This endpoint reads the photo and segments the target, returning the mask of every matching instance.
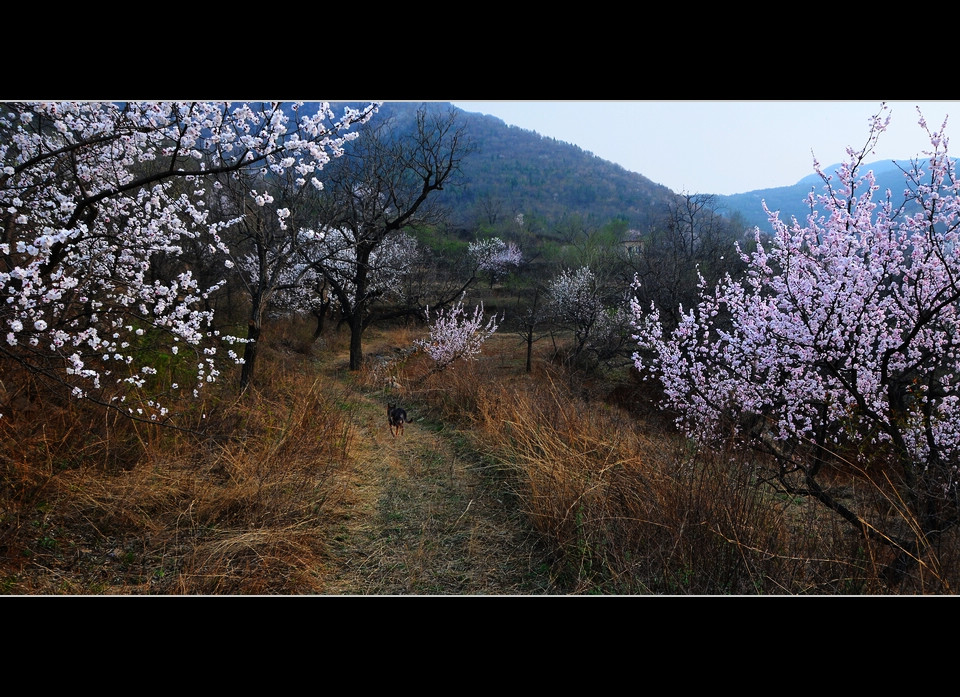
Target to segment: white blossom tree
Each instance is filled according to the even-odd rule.
[[[383,240],[375,249],[371,250],[367,260],[366,293],[370,298],[380,298],[397,301],[404,297],[404,277],[418,267],[422,257],[422,251],[418,242],[408,233],[401,231]],[[329,230],[323,233],[323,245],[310,248],[314,255],[306,264],[307,268],[322,269],[323,276],[335,287],[341,290],[343,297],[342,306],[349,308],[357,305],[358,291],[355,281],[357,263],[357,239],[351,230]]]
[[[590,352],[600,360],[608,360],[619,354],[630,338],[630,315],[625,302],[614,303],[609,300],[610,289],[604,289],[589,265],[575,269],[563,269],[548,285],[548,309],[554,322],[573,333],[573,346],[570,352],[569,360],[572,365],[586,352]]]
[[[474,261],[478,272],[487,274],[491,289],[497,280],[515,269],[520,267],[523,261],[522,253],[515,243],[505,241],[497,237],[471,242],[468,246],[468,253]]]
[[[102,402],[137,418],[163,420],[168,410],[148,393],[137,404],[132,401],[156,371],[149,358],[158,351],[195,351],[193,390],[218,378],[218,344],[206,300],[222,283],[200,287],[183,249],[201,241],[210,256],[230,265],[222,234],[235,220],[212,218],[208,208],[208,186],[216,175],[262,168],[275,174],[294,173],[299,186],[320,186],[319,172],[354,134],[349,127],[368,119],[377,106],[347,110],[337,119],[325,104],[313,113],[297,115],[300,105],[185,102],[116,103],[35,102],[0,104],[0,295],[0,325],[3,329],[0,371],[15,365],[69,388],[75,396]]]
[[[273,314],[285,316],[310,313],[318,320],[313,339],[319,338],[329,313],[339,312],[343,316],[341,295],[334,290],[339,288],[348,309],[356,304],[357,290],[353,282],[356,265],[356,244],[349,233],[339,230],[318,231],[303,228],[300,234],[309,237],[312,243],[299,245],[297,261],[287,267],[284,276],[279,279],[275,292],[271,299],[271,310]],[[417,274],[424,263],[425,253],[415,238],[404,231],[383,242],[369,257],[368,296],[388,302],[404,303],[409,295],[409,279],[412,274]]]
[[[890,121],[885,107],[871,120],[870,137],[862,150],[848,149],[848,161],[833,178],[814,166],[824,182],[822,194],[810,193],[807,221],[787,223],[768,210],[774,237],[766,245],[757,230],[757,250],[742,256],[749,269],[742,282],[728,277],[714,288],[704,285],[697,306],[680,312],[680,324],[669,332],[660,324],[658,308],[633,307],[641,350],[635,358],[638,369],[651,369],[663,383],[666,407],[678,410],[680,422],[690,435],[706,442],[731,424],[776,457],[775,480],[789,493],[812,496],[847,520],[858,532],[892,546],[897,553],[887,570],[891,579],[900,578],[911,565],[918,563],[939,537],[959,523],[958,468],[960,461],[960,262],[957,245],[960,210],[960,184],[947,149],[946,124],[932,133],[920,116],[933,148],[905,169],[904,197],[887,192],[880,202],[872,173],[861,167]],[[818,479],[828,461],[845,458],[857,461],[864,468],[881,466],[897,489],[903,519],[911,522],[912,529],[892,530],[828,491]]]
[[[326,233],[316,229],[316,189],[300,186],[290,173],[277,174],[262,171],[234,174],[224,181],[216,210],[224,218],[238,218],[228,235],[235,281],[244,291],[248,306],[247,329],[240,380],[240,389],[245,389],[253,378],[259,346],[262,340],[263,322],[268,311],[275,315],[324,312],[332,304],[325,277],[315,270],[319,264],[335,265],[352,250],[344,235]]]

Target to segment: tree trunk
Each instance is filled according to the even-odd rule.
[[[259,291],[253,294],[252,301],[251,313],[248,325],[247,341],[244,352],[244,362],[241,370],[240,381],[240,391],[244,392],[251,382],[254,371],[262,328],[262,295]]]
[[[241,372],[240,381],[240,391],[245,391],[252,379],[258,351],[261,328],[260,322],[251,319],[248,326],[247,342],[245,346],[244,355],[244,361]]]
[[[315,309],[313,313],[317,321],[313,337],[314,342],[318,340],[322,334],[325,326],[325,320],[329,306],[328,303],[323,303],[319,309]]]
[[[532,372],[532,355],[533,333],[532,325],[528,330],[526,340],[526,371],[528,374]]]
[[[361,369],[363,361],[362,344],[362,332],[363,330],[362,321],[357,312],[354,312],[349,321],[351,335],[350,338],[350,349],[349,370],[356,371]]]
[[[364,328],[364,317],[366,313],[368,285],[368,271],[370,258],[375,245],[373,241],[369,240],[357,247],[357,264],[354,278],[355,300],[349,314],[349,323],[351,332],[350,343],[350,361],[349,370],[354,371],[360,370],[363,362],[362,345],[362,335]]]

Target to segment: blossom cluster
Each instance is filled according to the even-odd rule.
[[[682,310],[680,325],[668,333],[661,325],[658,308],[631,305],[640,349],[634,357],[637,368],[652,370],[664,384],[665,405],[680,412],[680,422],[692,436],[710,437],[726,414],[760,414],[773,426],[770,435],[780,443],[854,441],[862,445],[889,444],[909,466],[947,471],[960,460],[960,259],[956,240],[960,221],[960,186],[942,129],[929,135],[933,149],[905,172],[906,207],[889,190],[880,201],[872,172],[861,173],[859,166],[888,123],[877,119],[872,124],[870,144],[860,153],[848,150],[849,160],[834,177],[823,175],[823,193],[809,196],[810,212],[804,223],[781,221],[777,212],[767,211],[774,235],[767,245],[757,229],[755,251],[740,253],[748,268],[744,279],[727,278],[713,289],[702,283],[698,306]]]
[[[515,268],[520,266],[523,260],[522,252],[514,242],[506,242],[497,237],[471,242],[468,246],[468,252],[475,262],[479,271],[490,273],[496,276],[508,272],[511,267]]]
[[[228,250],[220,234],[237,221],[212,218],[208,185],[214,174],[250,168],[277,173],[292,172],[301,186],[320,186],[317,174],[355,133],[349,127],[368,118],[376,108],[348,112],[338,121],[326,104],[312,114],[294,118],[277,103],[256,105],[204,102],[97,103],[93,102],[0,103],[0,222],[6,234],[0,248],[0,333],[5,356],[68,384],[77,397],[110,385],[140,387],[154,370],[149,364],[137,365],[145,337],[163,338],[170,353],[188,345],[204,357],[199,363],[197,389],[216,377],[213,315],[207,299],[225,283],[221,279],[202,288],[190,269],[185,247],[203,245],[210,256],[220,255],[226,271]],[[149,399],[150,419],[166,413]],[[249,194],[265,206],[271,202],[254,190]],[[129,414],[145,414],[143,407],[127,406]],[[127,396],[116,394],[111,398],[123,403]],[[289,211],[276,211],[282,223]]]
[[[438,310],[430,324],[429,338],[417,342],[417,346],[428,354],[436,362],[435,370],[442,370],[458,360],[472,360],[478,356],[484,343],[497,331],[501,319],[494,315],[485,319],[482,302],[474,308],[472,315],[465,310],[463,304],[463,295],[460,300],[448,310]],[[429,307],[426,311],[426,319],[431,322]]]

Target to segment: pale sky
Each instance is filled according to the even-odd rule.
[[[465,111],[491,114],[510,124],[574,145],[680,193],[729,194],[791,185],[813,172],[814,155],[824,168],[846,159],[846,147],[862,148],[868,137],[869,118],[878,112],[882,101],[452,101],[453,105]],[[930,149],[929,139],[919,125],[916,107],[920,106],[930,130],[938,130],[948,114],[947,137],[960,127],[960,101],[890,100],[892,120],[869,161],[879,160],[907,161]]]

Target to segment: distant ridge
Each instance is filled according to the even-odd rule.
[[[715,202],[720,212],[726,215],[739,213],[750,228],[757,226],[764,231],[769,230],[770,225],[762,206],[763,200],[772,211],[780,211],[780,219],[789,222],[794,215],[802,224],[809,211],[806,202],[807,195],[812,191],[820,194],[823,190],[824,182],[817,173],[811,173],[791,186],[763,189],[732,195],[715,195]],[[888,188],[898,202],[903,200],[902,196],[906,183],[901,167],[907,169],[910,165],[910,159],[902,160],[881,160],[866,164],[861,167],[861,173],[873,171],[880,189],[875,200],[880,200]],[[838,163],[822,169],[825,174],[835,174],[842,164]]]

